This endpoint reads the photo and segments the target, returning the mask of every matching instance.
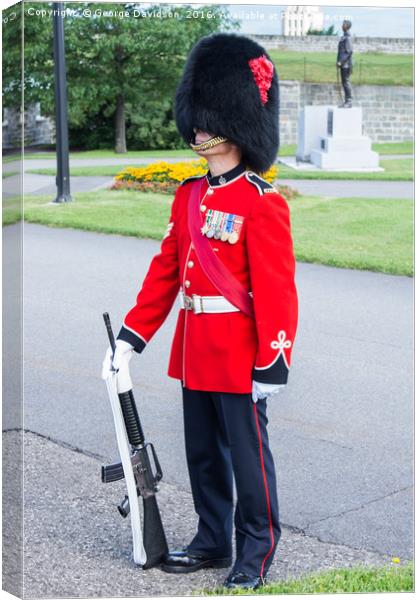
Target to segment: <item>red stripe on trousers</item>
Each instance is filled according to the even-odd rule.
[[[272,552],[274,548],[274,537],[271,514],[271,510],[269,494],[264,462],[262,441],[258,418],[257,405],[258,404],[254,403],[254,411],[259,443],[260,457],[263,477],[265,490],[269,523],[270,534],[271,540],[271,545],[269,550],[263,560],[260,573],[261,578],[263,578],[264,572],[264,566],[267,559]]]

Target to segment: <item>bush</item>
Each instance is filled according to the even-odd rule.
[[[136,190],[146,192],[152,192],[173,194],[181,182],[190,177],[195,176],[201,176],[206,174],[208,169],[207,162],[205,159],[198,160],[170,163],[162,161],[148,165],[144,167],[128,167],[116,175],[114,184],[110,189],[120,190],[123,189]],[[297,191],[286,185],[278,185],[276,187],[286,200],[291,200],[300,194]],[[261,176],[267,181],[272,183],[277,176],[277,167],[274,165]]]
[[[142,106],[134,106],[128,105],[127,110],[128,115],[127,122],[127,147],[134,150],[179,149],[185,148],[185,144],[179,134],[174,121],[172,111],[172,98],[158,97],[159,98],[146,97]]]
[[[287,185],[282,185],[276,184],[275,186],[276,188],[283,197],[288,201],[292,200],[301,195],[300,194],[297,189],[294,189]]]

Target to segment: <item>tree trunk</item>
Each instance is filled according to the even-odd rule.
[[[115,115],[115,153],[127,153],[126,141],[125,118],[125,109],[124,96],[120,93],[117,98],[117,103]]]

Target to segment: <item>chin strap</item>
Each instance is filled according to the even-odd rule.
[[[193,144],[191,143],[190,145],[193,151],[203,151],[211,148],[221,143],[223,143],[227,141],[227,137],[218,136],[216,136],[200,144]]]

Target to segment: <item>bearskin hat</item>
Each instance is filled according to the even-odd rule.
[[[246,37],[229,33],[216,33],[200,39],[191,50],[175,96],[175,118],[178,130],[188,145],[195,139],[194,128],[227,138],[242,149],[242,159],[250,169],[260,174],[268,169],[276,159],[279,146],[279,88],[276,70],[264,48],[254,41]]]

